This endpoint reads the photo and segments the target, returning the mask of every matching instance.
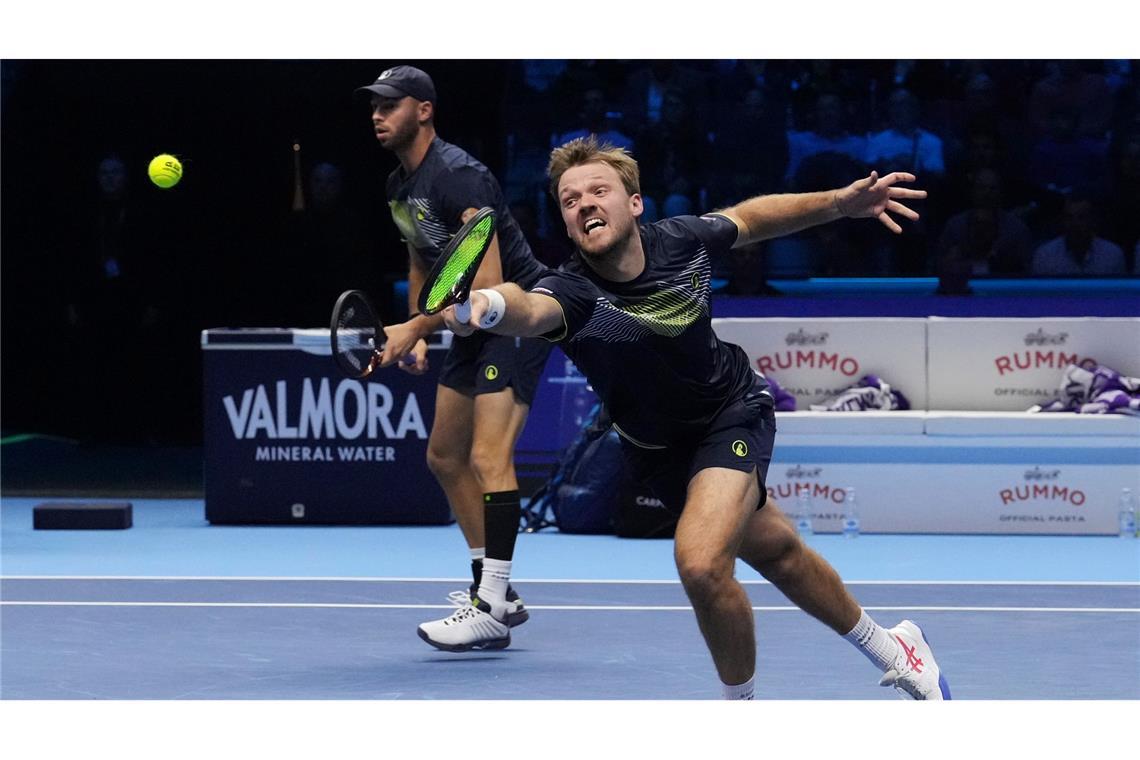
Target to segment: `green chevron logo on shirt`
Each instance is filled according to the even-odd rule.
[[[640,303],[617,308],[656,334],[671,337],[677,336],[704,315],[704,304],[698,299],[678,288],[671,288],[653,294]]]
[[[393,200],[388,203],[393,221],[399,230],[404,240],[418,248],[432,247],[433,243],[418,225],[417,220],[422,221],[425,217],[423,211],[408,201]]]

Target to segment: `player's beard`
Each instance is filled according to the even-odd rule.
[[[633,235],[639,234],[636,217],[631,217],[623,229],[611,227],[615,235],[611,243],[603,248],[592,250],[585,249],[581,244],[577,245],[580,254],[589,261],[599,265],[616,266],[619,262],[631,243]]]
[[[414,143],[419,131],[419,124],[414,122],[398,125],[394,125],[389,128],[387,139],[382,144],[384,148],[393,152],[398,153],[408,148]]]

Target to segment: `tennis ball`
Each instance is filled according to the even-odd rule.
[[[148,174],[152,182],[157,186],[164,189],[174,187],[182,178],[182,165],[178,158],[169,154],[160,154],[151,160],[148,167]]]

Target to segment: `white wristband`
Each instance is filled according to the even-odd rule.
[[[506,308],[505,300],[502,294],[496,290],[492,289],[481,289],[474,292],[483,294],[488,300],[489,304],[488,308],[481,318],[479,323],[479,327],[484,329],[493,327],[499,323],[505,314]]]

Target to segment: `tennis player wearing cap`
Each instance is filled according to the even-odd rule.
[[[526,622],[529,613],[508,582],[521,513],[513,456],[551,346],[547,341],[481,334],[455,339],[444,361],[437,390],[434,421],[428,444],[427,463],[446,494],[470,550],[473,581],[469,589],[450,594],[461,618],[469,614],[472,596],[496,605],[505,624],[500,636],[476,638],[468,628],[444,620],[422,625],[418,634],[433,646],[451,651],[508,646],[510,627]],[[427,336],[444,325],[442,317],[415,313],[420,288],[439,254],[467,218],[486,205],[497,213],[497,232],[475,280],[474,287],[488,287],[508,280],[529,288],[546,270],[533,256],[518,226],[509,213],[500,186],[489,170],[463,150],[438,138],[434,127],[435,87],[428,74],[412,66],[397,66],[382,72],[373,84],[358,89],[371,96],[371,119],[378,142],[397,156],[400,165],[387,179],[387,193],[391,214],[409,249],[409,320],[385,328],[387,339],[380,366],[397,363],[405,371],[421,375],[427,368]],[[414,357],[414,363],[399,362],[406,356]]]
[[[719,340],[712,328],[710,313],[710,259],[733,248],[847,217],[877,218],[896,234],[902,230],[890,214],[917,220],[918,215],[899,201],[924,198],[926,192],[898,186],[916,178],[907,173],[869,176],[835,191],[761,196],[704,216],[681,216],[642,226],[638,163],[625,151],[602,145],[592,136],[570,142],[552,151],[549,167],[550,187],[577,252],[560,271],[547,274],[530,288],[509,283],[473,293],[470,323],[458,323],[453,307],[444,312],[448,326],[458,334],[471,334],[478,323],[496,334],[543,337],[558,342],[585,374],[610,411],[630,472],[650,486],[667,507],[680,513],[675,540],[675,562],[728,699],[752,698],[756,647],[751,603],[733,573],[737,557],[752,566],[801,608],[849,640],[885,673],[880,682],[916,699],[950,699],[950,690],[919,627],[908,620],[887,631],[874,622],[850,595],[834,568],[803,543],[775,504],[766,502],[765,481],[775,436],[774,402],[764,377],[753,371],[742,348]],[[502,611],[478,599],[465,625],[506,631]]]

